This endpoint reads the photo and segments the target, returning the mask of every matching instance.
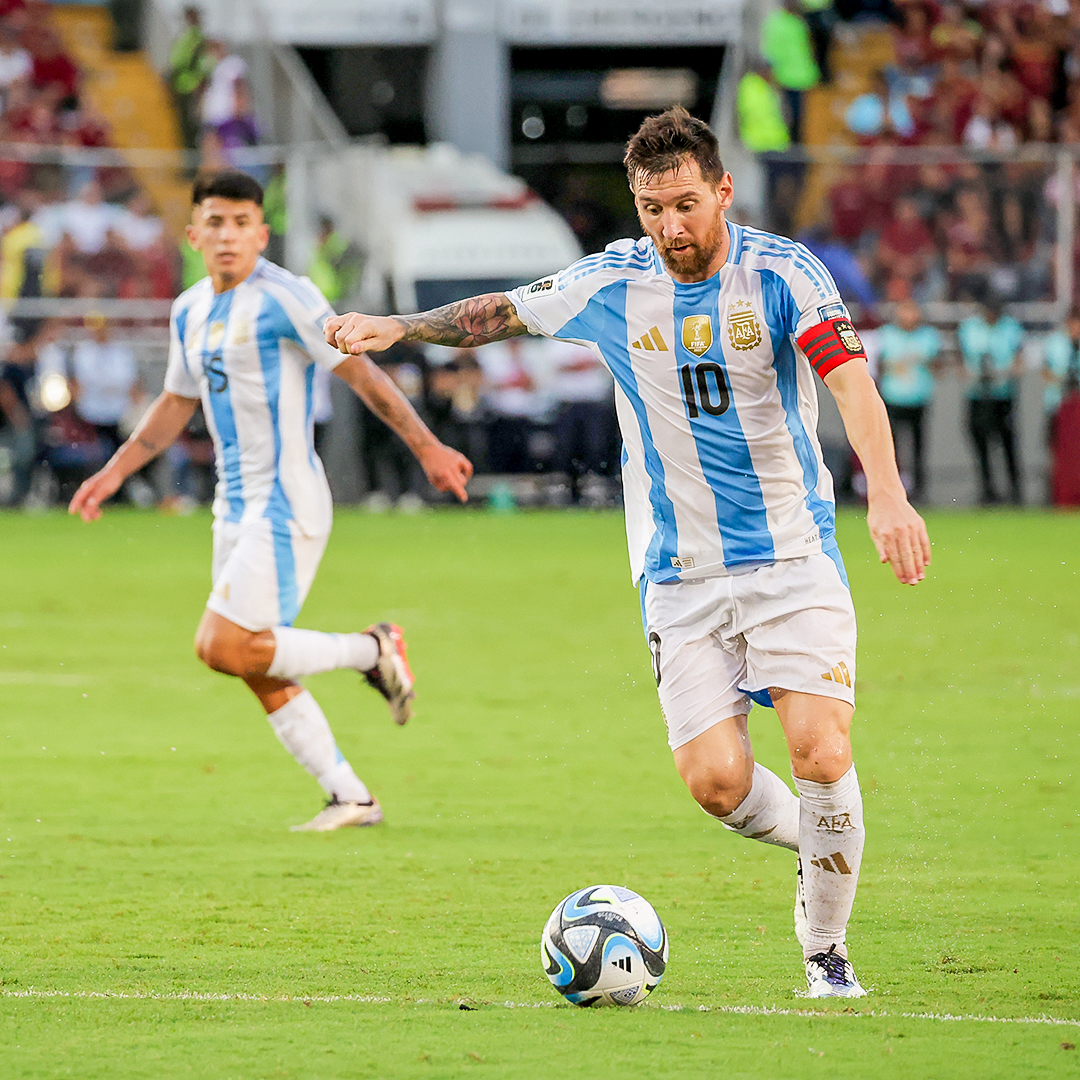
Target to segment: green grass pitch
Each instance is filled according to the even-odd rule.
[[[287,831],[320,808],[320,790],[285,754],[243,685],[200,668],[190,645],[209,584],[209,520],[114,511],[92,527],[61,515],[0,518],[0,1078],[308,1080],[435,1077],[559,1078],[1080,1078],[1080,720],[1080,517],[1040,513],[931,515],[935,563],[922,586],[904,589],[874,560],[861,514],[842,515],[839,532],[860,616],[859,702],[854,737],[870,833],[849,941],[868,998],[851,1006],[800,1000],[801,963],[791,930],[792,856],[724,834],[685,794],[669,757],[627,564],[619,515],[447,512],[409,518],[343,512],[300,625],[345,631],[387,617],[405,625],[419,688],[416,719],[395,729],[380,699],[347,672],[310,679],[346,753],[385,805],[385,826],[319,836]],[[669,972],[647,1004],[632,1010],[580,1010],[560,1003],[540,970],[538,936],[551,907],[571,889],[600,881],[628,885],[654,902],[671,935]],[[750,722],[760,760],[787,775],[775,714],[756,709]]]

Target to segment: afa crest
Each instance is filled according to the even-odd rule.
[[[855,329],[849,321],[841,319],[836,319],[833,324],[834,329],[845,349],[850,354],[855,355],[862,354],[864,347]]]
[[[696,356],[700,357],[706,353],[713,343],[713,336],[710,315],[694,315],[685,317],[682,324],[682,343],[687,350]]]
[[[732,303],[729,310],[728,327],[728,336],[732,347],[737,350],[746,351],[756,348],[762,341],[762,330],[756,314],[750,302],[746,300],[740,300]]]

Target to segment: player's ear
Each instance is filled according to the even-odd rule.
[[[734,197],[732,176],[729,172],[725,172],[716,187],[717,196],[720,204],[720,208],[725,211],[731,206]]]
[[[270,227],[266,222],[262,222],[258,228],[258,249],[260,253],[264,251],[268,245],[270,234]]]
[[[185,228],[185,234],[189,244],[194,250],[199,251],[198,235],[198,231],[193,223],[189,223]]]

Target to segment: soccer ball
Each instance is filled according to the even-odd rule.
[[[640,1002],[657,986],[665,970],[668,957],[668,936],[654,908],[642,897],[629,889],[607,885],[597,885],[575,891],[559,903],[547,921],[541,938],[541,959],[545,972],[557,991],[569,1001],[582,1006],[605,1005],[631,1006]]]

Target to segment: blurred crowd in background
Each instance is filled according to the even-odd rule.
[[[739,93],[740,130],[745,143],[764,156],[774,194],[771,226],[784,233],[798,233],[815,250],[841,249],[856,256],[859,300],[980,301],[992,294],[1008,302],[1051,298],[1054,216],[1061,193],[1048,155],[1031,154],[1003,162],[977,157],[1080,143],[1080,6],[1073,0],[983,0],[893,0],[879,10],[889,21],[887,49],[867,54],[854,47],[852,24],[839,22],[830,0],[788,0],[764,20],[760,59],[743,77]],[[816,214],[796,214],[806,170],[805,160],[787,152],[807,139],[807,92],[822,86],[833,86],[831,123],[843,129],[848,144],[868,152],[862,164],[829,168],[824,191],[813,191]],[[975,159],[949,154],[949,147],[976,153]]]
[[[894,152],[956,148],[1007,154],[1027,146],[1080,145],[1080,1],[958,3],[953,0],[787,0],[763,21],[759,58],[749,61],[738,87],[738,135],[764,166],[769,194],[765,226],[800,237],[831,269],[867,333],[868,352],[897,436],[905,480],[916,502],[928,494],[928,419],[941,378],[960,379],[966,400],[966,426],[982,503],[1080,502],[1072,463],[1080,461],[1080,307],[1056,326],[1024,326],[1007,312],[1011,302],[1052,299],[1056,208],[1065,197],[1046,157],[1000,159]],[[28,151],[47,147],[108,148],[110,129],[82,100],[80,68],[64,50],[47,4],[0,1],[0,298],[169,299],[203,275],[201,258],[166,226],[137,172],[120,164],[63,166]],[[457,351],[400,344],[377,359],[441,439],[469,455],[480,474],[508,481],[486,489],[494,502],[521,499],[520,478],[547,479],[542,502],[596,506],[617,504],[620,447],[610,377],[587,349],[531,338]],[[125,439],[149,402],[137,335],[125,321],[95,312],[64,320],[13,309],[0,327],[0,503],[40,507],[64,500]],[[260,141],[244,59],[204,33],[198,9],[188,8],[170,58],[169,82],[183,141],[207,167],[235,164]],[[214,453],[200,414],[163,460],[130,481],[118,498],[182,510],[210,500]],[[376,418],[364,415],[353,448],[369,507],[420,508],[434,497],[410,454]],[[364,256],[324,218],[308,272],[334,305],[349,305],[363,273]],[[1039,372],[1045,438],[1052,462],[1042,491],[1024,491],[1017,428],[1017,391],[1025,372]],[[618,215],[578,178],[556,203],[589,253],[610,240]],[[823,123],[864,154],[859,164],[820,164],[804,153],[824,119],[808,107],[810,91],[833,86]],[[268,256],[281,261],[286,208],[282,169],[250,166],[267,188],[266,215],[274,234]],[[887,35],[886,64],[864,55],[853,70],[851,43],[863,24]],[[324,449],[334,413],[329,379],[316,384],[316,441]],[[931,325],[925,307],[939,301],[967,302],[970,313],[955,328]],[[837,469],[840,498],[860,498],[858,461],[847,459]]]

